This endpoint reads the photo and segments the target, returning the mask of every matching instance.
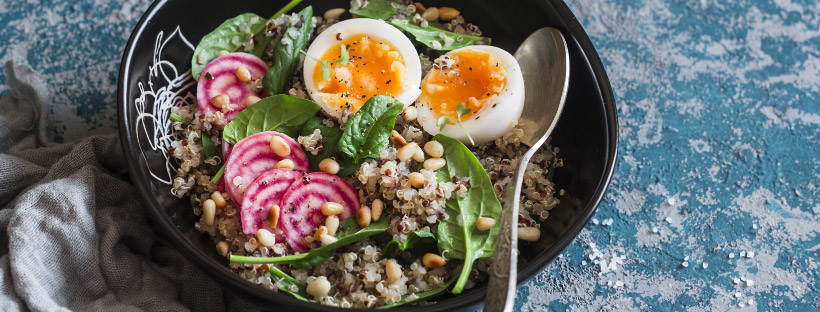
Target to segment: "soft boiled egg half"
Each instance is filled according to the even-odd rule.
[[[311,98],[321,106],[325,114],[342,120],[356,112],[370,98],[375,95],[392,96],[407,106],[413,103],[420,93],[421,67],[419,57],[412,43],[401,31],[381,20],[362,18],[355,18],[336,23],[319,34],[308,49],[303,69],[305,86]],[[350,60],[343,64],[339,61],[342,57],[342,44]],[[322,60],[328,61],[330,75],[325,74],[328,68],[322,65]]]
[[[433,67],[424,79],[421,86],[422,93],[416,102],[418,113],[418,119],[424,130],[433,135],[441,133],[459,140],[466,144],[470,144],[470,138],[478,145],[491,141],[510,131],[517,123],[524,105],[524,80],[518,63],[512,55],[504,50],[493,46],[470,46],[451,51],[435,60]],[[464,103],[470,112],[459,117],[463,128],[454,123],[459,120],[457,109],[459,103]],[[451,121],[441,131],[437,121],[443,116],[447,116]]]

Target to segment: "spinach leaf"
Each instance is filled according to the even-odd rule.
[[[435,50],[447,51],[478,44],[490,44],[491,38],[456,33],[446,30],[439,24],[435,23],[431,23],[426,27],[422,27],[413,21],[413,16],[397,16],[398,11],[393,5],[394,1],[390,0],[368,0],[366,6],[359,8],[351,7],[350,12],[353,14],[368,18],[379,19],[386,21],[392,25],[412,35],[415,40],[428,47]],[[444,38],[445,37],[453,41],[447,44]]]
[[[487,231],[481,231],[476,228],[475,223],[479,217],[489,217],[499,221],[501,217],[501,205],[495,195],[489,176],[471,151],[458,140],[439,134],[433,138],[443,145],[446,164],[437,175],[446,177],[448,182],[454,175],[460,178],[469,177],[471,186],[464,198],[451,197],[445,204],[445,212],[449,218],[439,222],[437,233],[439,251],[449,259],[464,259],[463,269],[451,293],[458,294],[462,291],[469,275],[473,263],[477,258],[492,257],[500,226],[497,224]]]
[[[273,51],[273,64],[263,78],[263,86],[267,94],[274,95],[282,93],[287,84],[291,79],[299,64],[301,59],[300,52],[306,48],[312,30],[311,21],[313,11],[310,5],[297,14],[304,20],[299,27],[292,25],[286,30],[281,41],[276,46]]]
[[[263,53],[269,39],[265,34],[266,26],[266,20],[258,15],[251,13],[246,13],[227,20],[210,33],[204,36],[195,49],[192,60],[192,75],[195,80],[198,80],[205,66],[211,61],[217,57],[220,51],[225,50],[230,52],[241,51],[245,50],[243,43],[252,39],[255,43],[253,50],[245,52],[259,56]]]
[[[383,218],[377,222],[371,223],[368,227],[360,229],[355,216],[343,220],[340,224],[340,230],[337,234],[337,241],[331,244],[312,249],[308,253],[278,257],[257,257],[239,256],[231,255],[230,262],[261,264],[279,264],[277,263],[289,264],[296,268],[308,268],[319,265],[332,256],[338,248],[360,241],[368,237],[385,232],[389,226],[388,218]]]
[[[427,253],[435,253],[437,250],[437,242],[434,233],[418,230],[410,233],[404,242],[400,242],[396,240],[392,240],[386,244],[383,250],[383,254],[387,257],[396,257],[400,252],[398,251],[405,251],[411,255],[412,259],[416,259],[421,257]]]
[[[320,171],[318,166],[321,161],[327,158],[334,157],[340,166],[340,170],[336,175],[342,177],[350,175],[358,170],[360,166],[353,163],[352,159],[339,152],[338,146],[343,133],[339,126],[329,127],[323,123],[323,118],[317,117],[313,117],[306,122],[302,130],[301,135],[306,136],[313,134],[314,130],[319,129],[322,135],[322,142],[323,150],[316,155],[314,155],[309,152],[305,153],[309,161],[311,172]]]
[[[306,284],[299,281],[275,267],[270,265],[270,274],[274,284],[278,282],[282,287],[278,289],[285,293],[289,294],[297,299],[304,301],[309,301],[307,298],[306,288]],[[295,291],[291,289],[292,284],[296,286],[297,290]]]
[[[211,167],[214,172],[218,172],[221,168],[224,163],[223,160],[222,150],[214,144],[210,137],[207,133],[203,133],[201,138],[202,140],[203,151],[205,155],[208,159],[215,157],[219,157],[219,162],[217,166]]]
[[[242,139],[253,134],[264,131],[275,131],[280,132],[292,137],[298,135],[304,123],[319,111],[320,106],[314,102],[306,99],[282,94],[265,98],[240,112],[233,120],[224,127],[223,134],[223,141],[228,143],[233,144]]]
[[[377,307],[374,309],[387,309],[404,305],[418,303],[425,301],[442,293],[455,281],[455,277],[453,277],[444,285],[440,288],[420,293],[413,294],[409,295],[405,295],[397,302]]]
[[[349,156],[353,157],[353,163],[360,163],[365,158],[375,158],[388,143],[390,134],[394,127],[396,116],[401,113],[404,107],[403,104],[391,97],[378,95],[375,95],[366,102],[348,121],[344,130],[340,143],[340,150]]]
[[[220,51],[225,50],[229,52],[244,51],[244,47],[243,43],[249,40],[253,40],[255,44],[252,50],[247,52],[261,57],[270,40],[265,33],[267,21],[256,14],[250,13],[246,13],[227,20],[211,32],[202,38],[193,53],[191,74],[194,79],[198,80],[204,67],[211,61],[217,57]],[[292,0],[284,7],[275,13],[270,19],[274,19],[288,11],[298,4],[302,0]]]

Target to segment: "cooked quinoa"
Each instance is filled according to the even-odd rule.
[[[378,158],[365,160],[357,171],[344,179],[357,190],[362,205],[370,206],[377,199],[382,201],[384,208],[381,217],[390,220],[386,235],[377,235],[341,248],[325,262],[309,269],[296,269],[288,265],[275,265],[280,270],[307,284],[324,277],[332,286],[326,296],[311,298],[324,305],[347,308],[356,307],[374,307],[396,302],[404,296],[440,288],[450,279],[451,273],[458,269],[461,261],[450,261],[443,267],[432,269],[423,265],[421,259],[416,259],[404,269],[400,279],[388,282],[382,248],[389,239],[404,241],[412,231],[420,230],[435,233],[438,221],[448,218],[444,208],[446,200],[454,196],[464,196],[470,186],[469,179],[439,181],[434,171],[425,169],[414,158],[401,162],[396,155],[405,144],[417,143],[421,148],[432,139],[412,117],[408,121],[404,115],[397,117],[395,129],[402,138],[393,140],[382,150]],[[202,113],[195,104],[183,102],[182,106],[172,107],[172,112],[192,122],[191,126],[173,121],[174,140],[169,154],[175,162],[176,172],[171,191],[174,196],[190,198],[194,214],[202,217],[195,224],[196,229],[210,236],[221,256],[238,255],[269,257],[290,255],[291,251],[285,243],[279,241],[269,248],[260,244],[256,236],[244,234],[240,221],[239,204],[232,202],[224,187],[210,183],[213,173],[210,167],[218,165],[219,158],[205,159],[200,137],[207,135],[218,146],[222,143],[220,130],[213,125],[226,123],[223,112]],[[526,166],[518,226],[540,228],[540,224],[549,217],[549,213],[559,202],[558,191],[548,177],[554,169],[563,166],[558,149],[547,144],[535,154]],[[528,147],[520,142],[525,130],[518,127],[504,136],[486,144],[470,148],[490,177],[496,195],[503,205],[505,192],[512,178],[513,172]],[[274,291],[286,286],[269,275],[270,265],[231,263],[229,269],[248,281]],[[268,23],[268,35],[274,38],[271,47],[280,40],[288,25],[301,22],[296,14],[286,15]],[[306,153],[316,155],[323,150],[322,134],[317,130],[312,134],[298,137],[297,141]],[[487,271],[493,259],[485,258],[476,260],[465,289],[487,280]],[[457,33],[478,35],[482,32],[474,25],[465,23],[463,17],[459,16],[443,26]],[[285,91],[290,95],[308,99],[299,69]],[[216,208],[211,219],[206,216],[204,202],[215,197],[223,198],[227,204]],[[428,49],[419,55],[424,76],[433,66],[434,51]],[[339,20],[326,20],[317,16],[311,20],[314,36]],[[409,176],[411,172],[419,172],[423,178],[423,186],[412,187]],[[409,14],[416,13],[416,7],[412,3],[403,9]],[[323,123],[333,127],[337,122],[327,118]],[[310,244],[315,238],[309,234],[304,240]]]

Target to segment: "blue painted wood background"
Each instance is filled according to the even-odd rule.
[[[518,309],[526,311],[547,310],[820,310],[820,148],[820,2],[813,0],[685,0],[572,0],[568,3],[592,38],[609,73],[618,104],[621,143],[615,178],[595,218],[560,258],[519,291]],[[133,26],[150,2],[143,0],[113,1],[91,0],[0,0],[0,61],[22,60],[43,74],[55,92],[50,105],[55,139],[72,140],[91,134],[110,133],[116,129],[115,92],[121,52]],[[6,93],[5,76],[0,72],[0,93]]]

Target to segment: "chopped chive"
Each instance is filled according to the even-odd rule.
[[[274,19],[282,15],[290,10],[301,2],[301,0],[292,0],[272,16],[271,19]]]
[[[169,118],[171,120],[176,122],[180,122],[188,125],[192,125],[192,122],[174,113],[170,113]]]
[[[222,177],[224,173],[225,164],[224,166],[223,164],[220,168],[212,178],[211,181],[212,184],[217,184],[218,182]]]

